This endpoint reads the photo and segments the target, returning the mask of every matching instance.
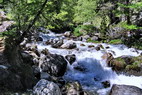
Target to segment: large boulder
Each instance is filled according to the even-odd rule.
[[[120,57],[116,58],[114,58],[114,59],[109,61],[108,64],[108,66],[112,67],[113,70],[118,71],[124,70],[126,66],[126,64],[125,60]]]
[[[38,61],[40,61],[39,64],[40,66],[38,67],[40,67],[42,71],[49,73],[50,75],[57,76],[63,76],[66,71],[67,66],[67,62],[64,58],[63,56],[55,54],[52,54],[48,53],[47,55],[41,56],[40,60]]]
[[[0,92],[7,90],[11,91],[22,90],[23,88],[23,86],[20,80],[20,76],[15,74],[8,70],[9,69],[5,66],[1,65],[0,69],[0,73],[1,77],[0,78]]]
[[[53,82],[45,80],[46,79],[41,79],[34,87],[33,89],[33,93],[36,95],[61,95],[61,92],[59,86]]]
[[[108,65],[108,66],[112,67],[113,70],[118,71],[123,71],[124,73],[124,70],[127,74],[132,75],[139,75],[137,76],[141,75],[142,69],[142,60],[141,62],[142,56],[135,57],[129,56],[120,56],[122,57],[115,58],[111,60],[107,63]]]
[[[73,49],[77,47],[76,43],[75,43],[72,41],[68,41],[62,45],[61,48],[69,49]]]
[[[139,88],[134,86],[122,85],[113,85],[111,90],[110,95],[142,95],[142,89]]]

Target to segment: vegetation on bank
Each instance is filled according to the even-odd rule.
[[[1,0],[0,2],[0,6],[1,10],[5,11],[6,14],[9,20],[11,20],[15,22],[15,24],[8,29],[6,30],[9,32],[4,32],[3,35],[10,36],[14,37],[12,38],[16,38],[20,36],[26,36],[21,34],[25,33],[23,32],[28,30],[29,31],[25,34],[32,34],[32,32],[40,27],[43,27],[49,29],[53,31],[58,32],[72,31],[72,33],[76,36],[92,35],[95,33],[100,33],[101,42],[107,42],[112,44],[116,44],[123,43],[131,47],[135,47],[141,49],[141,42],[142,24],[141,26],[142,19],[140,15],[141,15],[142,2],[141,0],[137,1],[133,0],[121,0],[117,1],[107,0],[57,0],[25,0],[27,1],[21,0]],[[100,39],[99,41],[95,40],[95,41],[88,39],[89,42],[100,42]],[[130,37],[128,33],[130,33]],[[46,2],[45,4],[43,3]],[[39,11],[39,16],[38,14]]]

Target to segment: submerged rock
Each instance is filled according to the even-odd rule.
[[[41,79],[34,87],[33,89],[33,93],[36,95],[61,95],[61,92],[59,86],[53,82],[45,80],[46,79]]]
[[[110,95],[142,95],[142,89],[139,88],[134,86],[122,85],[115,85],[117,84],[113,85],[112,89],[111,90]]]

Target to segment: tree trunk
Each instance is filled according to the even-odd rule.
[[[131,24],[131,20],[129,19],[131,19],[130,16],[130,8],[126,8],[125,10],[126,14],[127,24]],[[126,5],[128,6],[130,4],[130,0],[126,0]]]
[[[25,36],[28,35],[28,34],[30,30],[33,26],[39,17],[41,13],[42,13],[44,8],[46,5],[48,1],[49,0],[45,0],[41,7],[41,8],[37,13],[35,16],[35,17],[28,26],[26,30],[24,31],[23,32],[21,36],[19,36],[21,37],[16,40],[18,46],[22,41],[23,41]],[[19,31],[18,30],[18,32],[19,32]]]

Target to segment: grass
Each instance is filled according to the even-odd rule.
[[[122,44],[122,41],[119,39],[115,39],[108,42],[110,44]]]
[[[96,43],[102,43],[100,41],[90,40],[92,39],[87,39],[87,42]]]
[[[108,42],[105,40],[103,41],[104,43],[113,44],[122,44],[122,41],[119,39],[116,39],[112,40]],[[98,43],[102,43],[102,41],[96,41],[94,40],[88,39],[87,42]]]

